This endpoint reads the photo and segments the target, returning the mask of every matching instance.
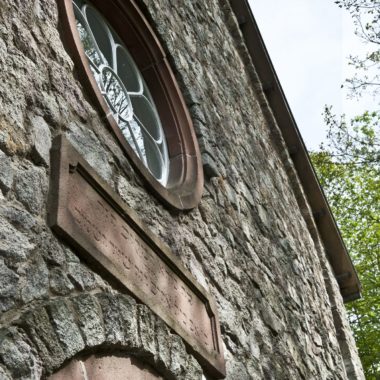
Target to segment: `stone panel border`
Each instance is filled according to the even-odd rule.
[[[58,235],[73,246],[82,257],[116,279],[139,300],[148,306],[184,339],[194,354],[208,372],[218,378],[225,378],[225,366],[222,341],[216,304],[210,294],[199,284],[165,244],[151,232],[134,211],[127,206],[122,200],[81,156],[63,135],[59,135],[54,141],[51,153],[51,180],[49,197],[48,224]],[[102,219],[106,213],[108,219]]]

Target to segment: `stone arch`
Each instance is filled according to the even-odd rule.
[[[33,379],[46,378],[80,355],[103,352],[111,354],[115,352],[134,357],[155,369],[166,379],[202,379],[202,370],[198,362],[188,353],[181,338],[171,332],[164,322],[143,304],[138,304],[131,296],[109,293],[99,293],[95,294],[84,294],[69,298],[60,298],[26,312],[7,328],[2,330],[0,336],[0,375],[4,374],[4,378],[17,379]]]

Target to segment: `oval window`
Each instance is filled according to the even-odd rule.
[[[90,90],[90,94],[102,111],[108,124],[135,168],[143,177],[155,194],[168,204],[179,209],[189,209],[196,206],[200,199],[203,187],[203,171],[198,146],[189,114],[173,74],[160,44],[141,12],[133,1],[111,1],[64,0],[63,5],[63,14],[68,26],[65,30],[65,36],[82,79]]]

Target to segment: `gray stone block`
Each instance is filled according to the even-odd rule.
[[[156,361],[158,366],[163,366],[166,368],[170,368],[170,342],[171,334],[167,326],[161,319],[157,318],[156,325],[156,334],[157,350]]]
[[[37,309],[25,314],[20,324],[34,344],[44,365],[44,371],[51,372],[60,366],[62,362],[66,359],[64,352],[61,347],[58,338],[52,325],[51,324],[49,316],[45,308],[39,308]]]
[[[40,379],[42,370],[40,364],[32,348],[26,341],[26,337],[20,333],[15,329],[11,329],[4,335],[0,334],[0,362],[4,363],[7,369],[11,374],[13,379]]]
[[[13,205],[5,205],[0,206],[0,217],[5,218],[14,226],[19,230],[26,232],[30,232],[31,230],[34,232],[40,232],[38,227],[38,223],[35,217],[32,216],[29,212],[22,208],[17,207]]]
[[[68,265],[68,278],[70,279],[77,289],[84,290],[91,290],[96,288],[97,284],[95,275],[80,262],[69,262]]]
[[[48,125],[42,117],[38,116],[34,116],[31,120],[32,132],[32,150],[31,152],[33,161],[37,164],[40,164],[45,166],[49,166],[50,158],[50,149],[52,144],[51,139],[51,133]]]
[[[187,371],[186,364],[187,359],[186,354],[186,349],[184,343],[180,337],[176,335],[172,334],[170,342],[171,342],[171,350],[170,371],[174,374],[179,378],[184,377]]]
[[[188,360],[186,366],[186,372],[184,376],[184,380],[203,380],[203,372],[202,368],[196,359],[193,357],[189,355]]]
[[[35,246],[29,239],[26,235],[20,232],[16,229],[4,218],[0,218],[0,252],[1,256],[10,261],[9,262],[14,264],[29,257],[32,250]]]
[[[151,312],[147,306],[140,304],[137,307],[137,315],[138,333],[141,343],[142,349],[153,358],[154,358],[156,351],[156,340],[151,338],[156,335],[155,328],[155,324],[157,317]]]
[[[104,322],[105,335],[105,339],[109,342],[113,344],[120,344],[124,339],[124,327],[123,322],[119,314],[120,308],[119,301],[114,299],[112,296],[104,293],[97,295],[102,310]]]
[[[50,231],[47,233],[40,233],[38,241],[39,251],[43,256],[45,261],[48,265],[55,266],[62,266],[66,263],[67,259],[65,252],[65,247],[62,247],[58,240],[54,237]]]
[[[19,277],[14,271],[10,269],[5,265],[4,260],[0,257],[0,312],[4,312],[8,310],[13,307],[16,303],[18,297],[19,287]]]
[[[4,368],[3,369],[1,365],[0,367],[0,379],[3,380],[11,380],[11,379],[10,375],[6,372]]]
[[[53,293],[59,295],[67,295],[71,293],[75,288],[67,276],[67,274],[60,268],[53,268],[50,272],[49,280],[50,282],[50,288]]]
[[[2,151],[0,149],[0,191],[1,189],[5,195],[12,187],[14,174],[14,172],[12,166],[12,162],[10,158]]]
[[[47,186],[47,179],[45,171],[42,169],[34,167],[31,167],[26,170],[19,170],[16,175],[15,182],[15,191],[17,199],[25,206],[28,211],[35,215],[39,214],[42,210],[42,208],[46,201]]]
[[[87,347],[94,347],[103,343],[105,339],[103,324],[103,317],[100,306],[97,300],[94,296],[88,295],[83,295],[72,299],[72,303],[77,316],[77,319],[80,330],[81,330],[84,341]]]
[[[210,179],[210,178],[219,177],[221,176],[221,174],[214,159],[209,155],[209,154],[206,153],[202,154],[202,160],[204,173],[206,177]]]
[[[48,296],[49,288],[49,272],[47,267],[41,255],[37,254],[32,261],[26,265],[24,269],[25,273],[26,280],[25,285],[21,290],[21,297],[24,303],[28,303],[33,300],[46,298]]]
[[[139,348],[139,336],[137,316],[137,305],[135,300],[129,296],[121,295],[118,297],[119,301],[119,312],[122,319],[122,325],[124,329],[124,344],[129,346]]]
[[[58,300],[48,306],[48,310],[52,324],[66,358],[70,358],[84,349],[85,345],[79,328],[75,320],[75,315],[64,300]]]
[[[100,143],[94,132],[78,123],[70,123],[69,130],[66,135],[68,139],[98,173],[105,180],[110,183],[112,180],[112,168],[109,163],[110,162],[110,158]]]

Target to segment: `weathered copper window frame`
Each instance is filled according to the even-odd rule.
[[[135,169],[143,178],[155,195],[166,204],[180,210],[191,209],[199,203],[203,189],[203,172],[200,153],[194,130],[189,113],[173,73],[161,45],[144,16],[133,0],[110,0],[106,1],[98,0],[91,0],[92,3],[110,23],[125,44],[140,70],[147,84],[156,104],[166,137],[168,147],[170,164],[168,183],[165,187],[158,182],[140,160],[126,140],[110,112],[109,108],[98,88],[97,84],[91,70],[78,33],[73,9],[72,0],[59,0],[61,29],[67,47],[72,56],[82,82],[92,100],[101,111],[108,126],[114,134]],[[128,39],[124,38],[127,34]]]

